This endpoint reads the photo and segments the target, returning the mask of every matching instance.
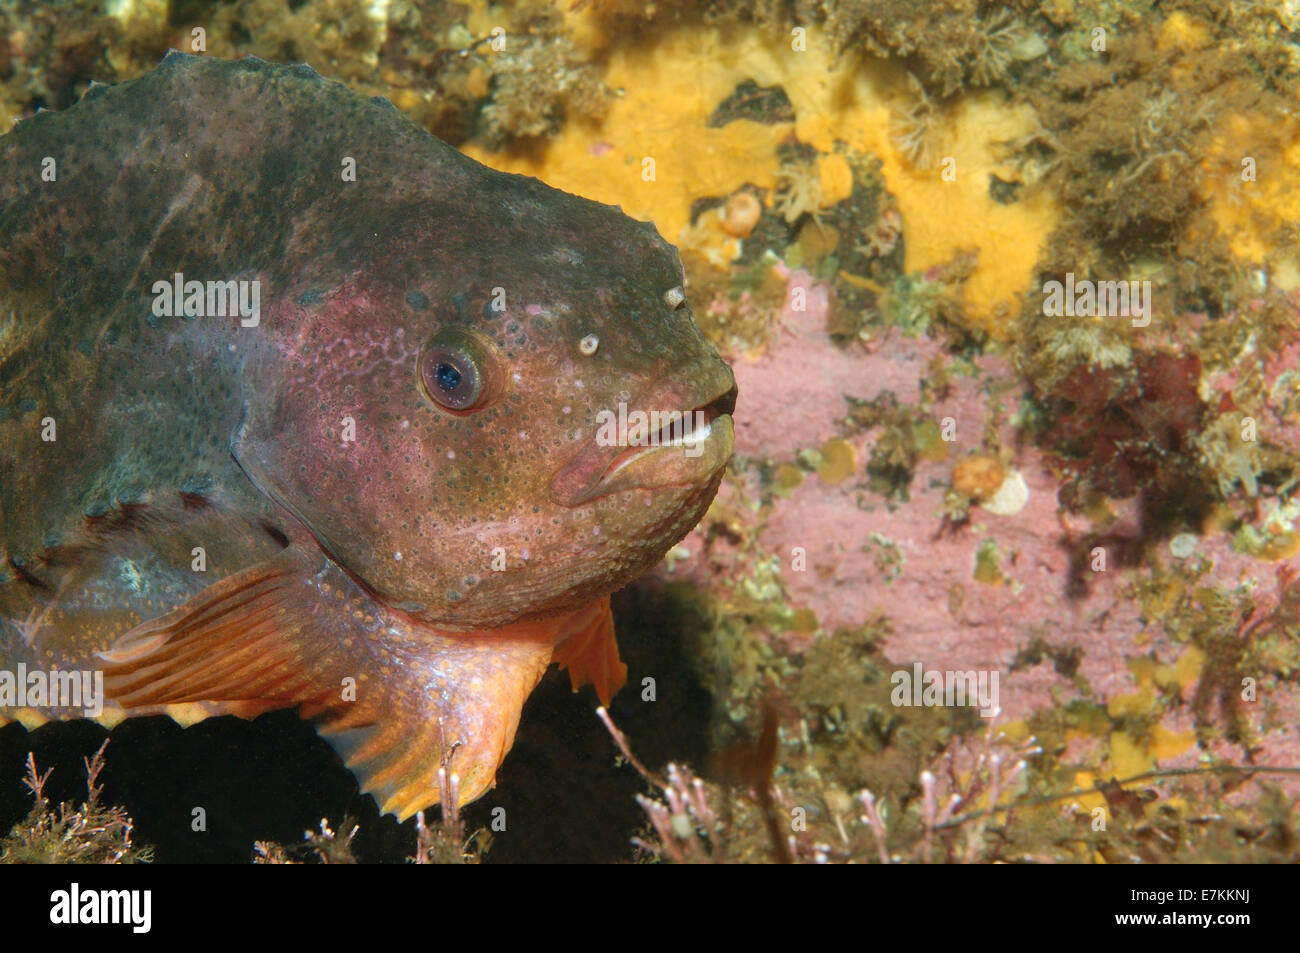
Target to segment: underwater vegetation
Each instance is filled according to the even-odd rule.
[[[254,849],[259,862],[594,860],[650,862],[1292,862],[1300,859],[1300,234],[1300,21],[1293,4],[1112,2],[609,0],[502,4],[393,1],[382,18],[339,0],[134,1],[107,17],[95,5],[16,3],[0,8],[0,111],[11,118],[75,103],[90,82],[132,79],[203,27],[207,55],[305,62],[369,95],[382,95],[422,126],[480,161],[613,205],[654,224],[680,252],[697,325],[733,365],[739,386],[735,456],[711,509],[656,570],[613,602],[630,686],[606,708],[554,681],[485,802],[396,825],[346,798],[330,799],[299,844],[283,823]],[[11,785],[4,859],[34,858],[68,841],[96,857],[140,858],[125,809],[99,807],[92,783],[85,805],[57,810]],[[899,706],[892,679],[918,662],[933,670],[998,672],[1001,711],[991,719],[966,706]],[[1104,314],[1097,297],[1051,308],[1047,286],[1130,281],[1147,314]],[[570,804],[568,834],[543,831],[544,801]],[[59,727],[43,726],[9,746],[40,752]],[[506,831],[492,830],[494,807],[511,817]]]
[[[84,759],[87,795],[80,806],[65,802],[53,807],[45,796],[44,789],[53,769],[39,772],[33,755],[29,753],[23,781],[34,801],[30,812],[0,842],[0,864],[39,863],[90,864],[148,863],[152,858],[152,848],[134,843],[132,820],[123,808],[101,804],[102,787],[97,783],[105,764],[106,740],[92,757]]]

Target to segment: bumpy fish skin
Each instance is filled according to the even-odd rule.
[[[0,140],[0,532],[0,667],[104,668],[114,712],[136,714],[194,702],[202,712],[246,715],[295,704],[315,719],[385,809],[406,816],[437,798],[437,765],[461,772],[463,801],[485,790],[512,739],[521,704],[554,655],[606,696],[622,681],[605,597],[651,565],[699,519],[715,492],[731,450],[732,377],[680,304],[681,263],[652,227],[524,177],[494,173],[433,138],[384,102],[365,99],[305,68],[170,54],[152,73],[116,87],[97,87],[71,110],[34,116]],[[622,403],[651,410],[711,408],[711,432],[692,455],[665,448],[626,459],[593,442],[598,414]],[[154,313],[154,285],[179,273],[191,281],[258,281],[261,312],[249,327],[236,316],[175,317]],[[470,414],[447,413],[421,385],[421,364],[432,340],[459,342],[481,358],[486,398]],[[69,713],[34,707],[27,720]]]

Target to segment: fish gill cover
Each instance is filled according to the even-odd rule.
[[[386,3],[132,2],[111,10],[17,4],[0,11],[0,108],[17,123],[0,142],[0,720],[0,826],[15,825],[0,851],[14,861],[77,842],[88,860],[402,860],[1149,862],[1295,860],[1300,768],[1300,505],[1295,500],[1300,441],[1299,21],[1290,4],[775,2]]]

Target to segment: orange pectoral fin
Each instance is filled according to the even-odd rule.
[[[460,803],[470,802],[492,786],[497,769],[512,745],[524,702],[546,670],[557,642],[584,634],[611,655],[600,669],[582,668],[604,693],[621,684],[626,672],[616,658],[607,601],[565,616],[486,631],[444,632],[382,606],[321,553],[295,544],[267,562],[214,584],[173,612],[130,630],[105,653],[105,693],[126,708],[168,710],[193,702],[212,712],[250,716],[272,708],[299,706],[356,775],[363,792],[373,793],[382,810],[402,820],[440,800],[438,769],[458,775]]]
[[[608,596],[604,597],[572,618],[572,631],[555,649],[552,660],[562,668],[568,668],[572,687],[575,692],[587,683],[593,685],[602,704],[608,706],[613,697],[627,681],[627,667],[620,658]]]
[[[304,629],[309,615],[302,605],[303,576],[322,560],[291,547],[266,562],[215,583],[173,611],[131,629],[100,655],[105,661],[105,687],[107,696],[127,709],[191,702],[226,702],[233,713],[246,714],[299,704],[319,697],[323,689],[314,672],[327,656],[328,646],[307,638]]]

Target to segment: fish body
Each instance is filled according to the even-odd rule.
[[[105,721],[164,711],[182,720],[295,706],[315,723],[385,810],[403,818],[439,799],[438,768],[457,774],[462,802],[486,791],[512,740],[523,702],[552,660],[607,699],[623,682],[607,597],[652,565],[700,519],[731,455],[734,378],[692,322],[677,253],[650,227],[607,207],[478,164],[421,130],[384,101],[364,98],[304,67],[171,54],[140,80],[91,90],[74,108],[29,118],[0,140],[0,568],[0,716],[32,723],[79,714],[51,698],[6,696],[5,672],[102,672]],[[695,429],[609,438],[601,423],[626,410],[687,414]]]

